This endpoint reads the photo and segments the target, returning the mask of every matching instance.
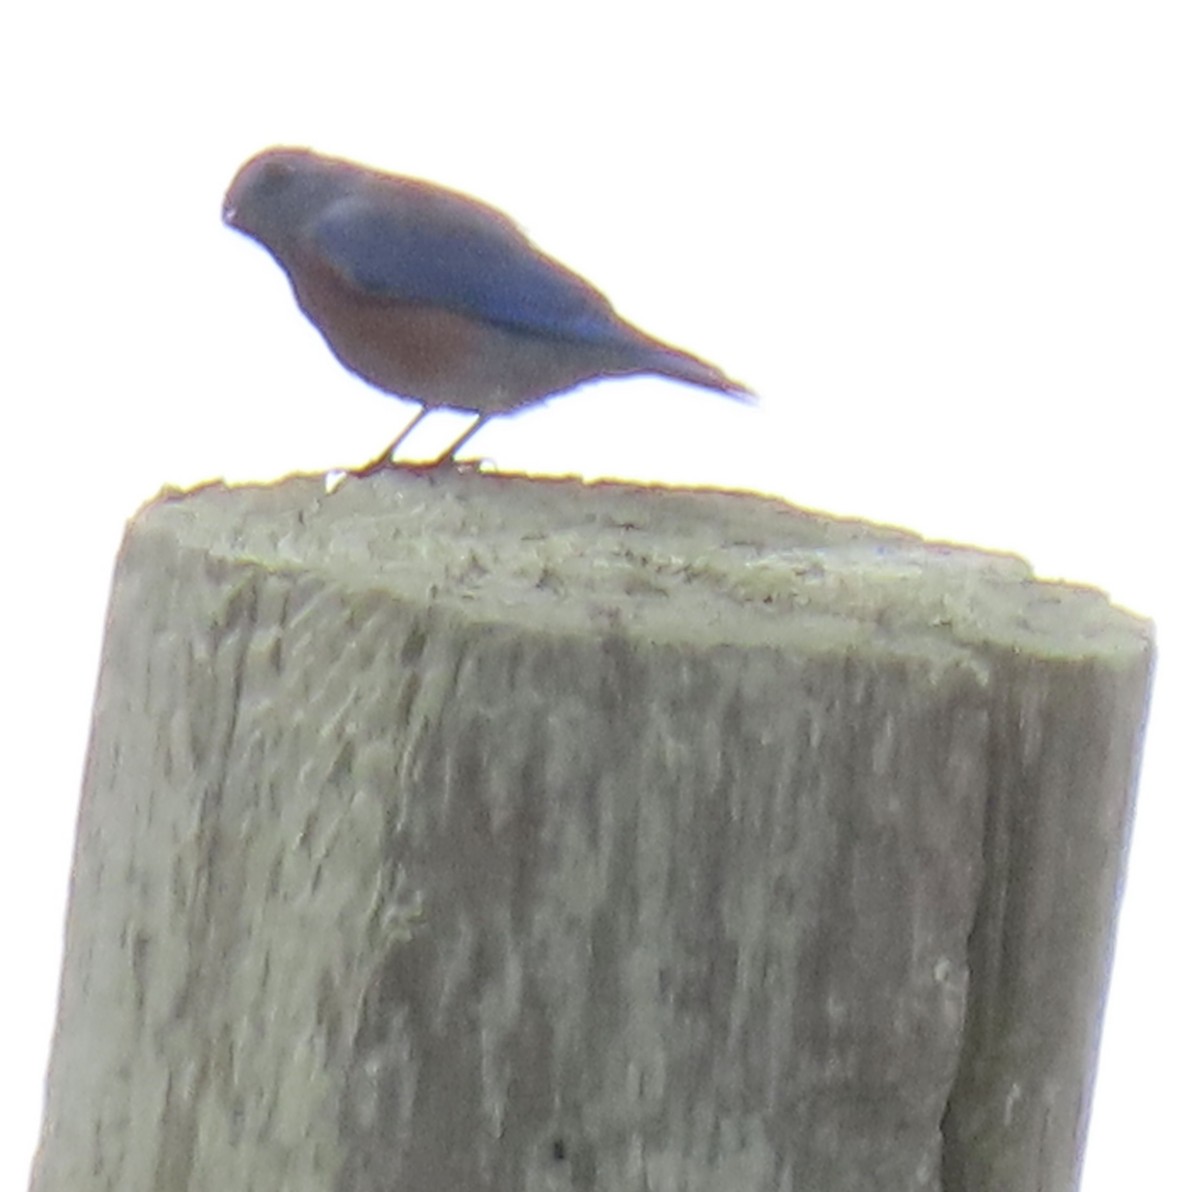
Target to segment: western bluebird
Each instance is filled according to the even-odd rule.
[[[386,392],[418,401],[423,408],[404,431],[364,472],[388,465],[396,449],[431,407],[449,406],[475,411],[477,419],[436,461],[443,464],[495,413],[511,411],[597,378],[643,373],[661,374],[747,401],[750,392],[711,364],[648,336],[620,318],[599,291],[533,246],[508,216],[469,197],[426,182],[385,173],[302,149],[273,147],[243,165],[225,196],[224,222],[262,243],[288,275],[299,305],[345,367]]]

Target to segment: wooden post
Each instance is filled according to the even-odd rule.
[[[899,531],[823,518],[750,496],[395,470],[327,492],[320,478],[163,496],[132,522],[117,566],[80,816],[61,998],[34,1192],[1066,1192],[1077,1184],[1128,834],[1152,650],[1148,626],[1086,588],[1034,581],[1022,560],[928,543]]]

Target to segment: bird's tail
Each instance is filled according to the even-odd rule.
[[[756,404],[757,396],[743,383],[733,380],[715,366],[699,358],[665,344],[655,344],[648,349],[644,366],[646,370],[718,392],[748,404]]]

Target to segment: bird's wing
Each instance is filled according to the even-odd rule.
[[[331,204],[311,227],[310,242],[328,266],[347,282],[366,293],[381,299],[435,305],[519,332],[605,345],[628,344],[639,336],[616,315],[607,299],[584,281],[533,247],[506,217],[464,198],[418,191],[410,196],[353,195]]]

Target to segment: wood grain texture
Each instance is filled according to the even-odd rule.
[[[1057,1192],[1075,1188],[1111,949],[1151,658],[1149,627],[1086,588],[1035,582],[1021,560],[927,543],[901,532],[817,517],[755,497],[395,471],[327,491],[319,478],[163,496],[132,522],[117,566],[79,824],[62,991],[35,1192],[871,1192]]]

